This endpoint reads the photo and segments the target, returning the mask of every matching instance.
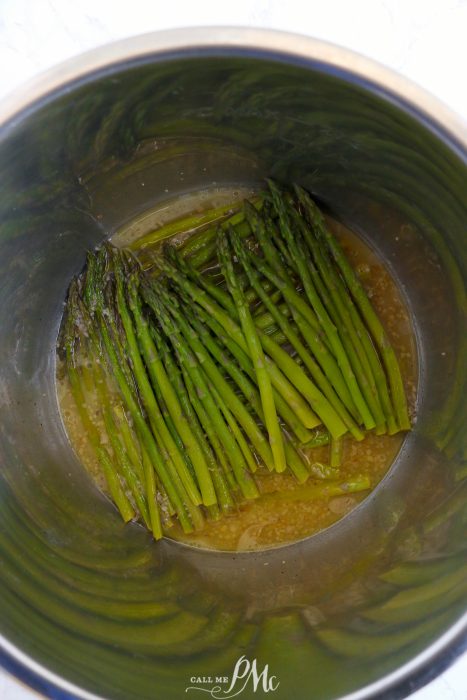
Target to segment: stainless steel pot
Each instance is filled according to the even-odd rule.
[[[466,561],[465,556],[465,312],[467,139],[465,130],[443,106],[398,76],[350,52],[306,38],[273,32],[237,29],[196,29],[144,36],[97,50],[48,73],[2,106],[0,117],[0,315],[1,461],[0,482],[1,644],[5,666],[50,697],[160,698],[177,699],[219,686],[212,696],[225,698],[239,657],[268,670],[258,679],[245,675],[230,692],[246,699],[267,695],[275,699],[401,697],[442,670],[465,646]],[[297,181],[314,192],[324,206],[368,240],[390,265],[412,312],[419,362],[417,422],[386,478],[363,504],[332,528],[302,542],[260,553],[231,554],[199,551],[168,541],[155,545],[138,525],[123,527],[111,504],[95,490],[68,443],[58,410],[55,386],[55,343],[66,290],[72,275],[81,268],[86,250],[144,211],[176,195],[217,185],[254,184],[267,174],[286,182]]]

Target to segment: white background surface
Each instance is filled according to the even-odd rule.
[[[43,70],[65,59],[113,40],[153,30],[196,25],[237,25],[266,27],[302,33],[343,45],[379,61],[407,76],[440,98],[467,121],[467,0],[234,0],[227,2],[220,0],[115,0],[0,0],[0,98]],[[439,678],[411,696],[412,700],[467,700],[467,655]],[[38,700],[36,694],[27,690],[0,670],[0,700]]]

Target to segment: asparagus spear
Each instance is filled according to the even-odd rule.
[[[204,406],[215,428],[228,455],[237,480],[246,498],[255,498],[258,494],[257,488],[249,473],[248,468],[241,451],[225,423],[223,418],[207,386],[195,355],[190,351],[181,334],[162,303],[148,287],[144,287],[143,294],[146,301],[151,304],[166,336],[171,342],[180,364],[190,378],[199,400]]]
[[[165,403],[158,384],[153,381],[153,389],[159,406],[165,422],[179,450],[184,454],[185,460],[192,476],[197,477],[191,460],[189,456],[185,451],[185,447]],[[207,507],[207,513],[210,520],[215,520],[220,518],[220,512],[217,503]],[[214,478],[213,480],[217,495],[218,492]]]
[[[157,488],[154,468],[148,455],[144,447],[142,450],[142,462],[148,506],[150,525],[155,540],[162,538],[163,534],[161,519],[160,513],[157,500]],[[168,520],[170,521],[170,510]],[[166,521],[166,527],[168,524]]]
[[[139,479],[135,472],[126,452],[123,447],[116,429],[116,426],[111,413],[108,408],[104,408],[103,412],[104,422],[110,441],[114,455],[123,477],[132,495],[138,509],[147,527],[150,528],[151,524],[150,522],[148,504]],[[96,384],[101,380],[97,379]]]
[[[350,365],[354,371],[356,379],[365,400],[375,420],[377,434],[382,434],[386,432],[385,418],[383,414],[370,364],[350,317],[350,314],[346,307],[347,300],[345,299],[341,302],[339,295],[334,293],[334,289],[327,276],[321,276],[321,267],[315,263],[317,259],[313,256],[308,258],[308,272],[315,286],[318,295],[331,320],[338,330],[344,350],[347,354]],[[299,248],[305,254],[311,254],[307,240],[308,228],[292,205],[289,196],[283,201],[291,223],[295,228]],[[319,246],[315,252],[319,253]]]
[[[255,309],[254,318],[256,327],[268,333],[268,330],[275,325],[275,321],[274,316],[266,309],[268,308],[266,304],[262,304],[261,313],[257,313]],[[278,294],[278,298],[273,294],[267,298],[275,305],[278,311],[287,319],[291,319],[291,311],[289,307],[285,302],[277,305],[275,303],[282,295],[279,290],[276,290]],[[264,280],[260,280],[261,286],[264,293]]]
[[[182,259],[173,246],[164,246],[164,253],[167,259],[183,274],[195,284],[206,291],[213,299],[232,315],[235,316],[236,312],[236,307],[230,295],[223,289],[219,286],[211,282],[207,277],[197,270],[187,261]]]
[[[220,505],[224,511],[229,511],[234,503],[230,495],[228,487],[214,460],[214,464],[211,463],[213,477],[216,487],[216,491],[221,497]],[[239,429],[235,421],[228,410],[226,411],[223,406],[220,406],[222,412],[238,443],[240,448],[245,456],[245,451],[251,455],[251,453]],[[160,285],[155,289],[159,289],[159,300],[165,302],[167,308],[172,306],[170,297],[166,293]],[[187,326],[180,314],[175,313],[175,320],[182,332],[186,330]],[[192,348],[196,354],[202,367],[201,358],[204,352],[204,348],[196,345]],[[154,289],[147,293],[146,299],[149,299],[154,292]],[[254,465],[253,472],[256,468],[256,462],[251,458],[250,464]],[[214,393],[212,386],[208,386],[212,394]],[[217,401],[218,405],[221,402]]]
[[[114,406],[113,410],[107,405],[106,396],[101,384],[106,382],[104,368],[106,364],[102,346],[92,321],[88,315],[88,311],[84,308],[82,312],[86,320],[88,338],[92,343],[96,354],[94,366],[94,375],[100,403],[103,408],[105,424],[115,456],[121,468],[147,526],[151,531],[155,539],[160,539],[163,535],[159,510],[157,502],[157,494],[154,469],[144,449],[138,449],[137,439],[130,428],[122,407]],[[86,296],[89,304],[92,300],[91,307],[95,309],[101,304],[96,302],[97,296],[93,296],[92,288],[88,288]],[[125,363],[120,346],[116,344],[119,350],[121,366]],[[145,497],[140,493],[141,479],[144,484],[145,492]],[[123,450],[119,438],[118,431],[122,437],[125,446]],[[113,324],[113,332],[116,332],[115,324]],[[95,286],[96,278],[91,282]]]
[[[307,192],[297,185],[295,190],[310,223],[319,237],[326,245],[340,270],[349,290],[353,297],[364,319],[381,354],[387,373],[391,390],[392,399],[400,430],[410,430],[410,425],[404,388],[401,374],[396,356],[384,329],[367,296],[363,286],[349,263],[336,240],[327,228],[320,212]]]
[[[280,225],[281,233],[287,243],[290,252],[299,273],[307,297],[315,311],[319,321],[325,332],[334,354],[338,362],[354,403],[360,414],[367,430],[375,428],[375,421],[361,391],[340,338],[338,330],[329,315],[317,293],[310,271],[305,249],[299,236],[292,229],[288,213],[282,200],[280,191],[272,181],[268,179],[268,183],[277,212],[280,218]]]
[[[250,448],[238,424],[226,404],[223,398],[205,372],[205,378],[209,388],[227,423],[245,458],[251,472],[255,473],[257,469],[258,465]]]
[[[155,230],[148,233],[134,241],[130,247],[133,251],[140,251],[154,246],[154,244],[171,237],[175,234],[188,233],[212,223],[221,221],[226,218],[230,218],[235,211],[235,206],[231,203],[196,214],[190,214],[190,215],[167,223]],[[186,255],[193,253],[204,245],[208,237],[205,232],[199,232],[190,236],[181,247]]]
[[[245,406],[229,385],[207,352],[196,331],[182,314],[175,297],[167,294],[160,285],[152,289],[157,293],[158,298],[164,303],[166,308],[172,316],[182,334],[196,356],[198,361],[236,419],[240,424],[268,469],[273,470],[273,458],[267,440]],[[148,299],[152,296],[148,294]]]
[[[281,472],[286,469],[286,462],[283,442],[276,410],[270,377],[265,367],[265,360],[263,350],[253,321],[248,307],[244,298],[243,290],[236,277],[233,267],[231,253],[226,235],[219,230],[217,245],[218,245],[218,255],[228,288],[235,304],[242,329],[254,367],[262,404],[264,417],[276,471]]]
[[[280,415],[296,434],[300,441],[306,443],[311,435],[297,416],[297,413],[310,419],[306,406],[297,392],[276,367],[266,359],[272,383],[275,403]],[[213,330],[223,341],[243,369],[252,379],[254,376],[254,370],[247,352],[224,332],[221,325],[210,315],[206,317],[204,307],[197,307],[197,312],[210,327],[214,324]],[[201,277],[186,261],[182,261],[174,251],[170,251],[169,256],[175,267],[196,283]],[[218,295],[213,296],[219,303],[230,310],[232,314],[236,316],[236,310],[229,296],[223,291]],[[185,303],[190,304],[190,297],[182,286],[178,291]],[[205,293],[213,292],[212,285],[202,284]],[[229,371],[235,367],[229,362],[227,367]],[[296,414],[288,405],[287,400],[296,410]],[[242,336],[238,335],[236,340],[242,342]],[[171,279],[174,279],[173,270]]]
[[[147,499],[141,481],[141,465],[138,456],[135,461],[131,459],[122,440],[117,426],[116,411],[116,400],[112,396],[109,384],[110,378],[104,368],[106,364],[103,362],[102,349],[100,343],[87,310],[83,305],[81,309],[81,320],[89,345],[88,352],[94,351],[94,362],[91,362],[91,375],[93,380],[93,384],[102,413],[104,424],[116,464],[124,482],[131,493],[138,509],[147,527],[151,530],[151,524]],[[134,450],[134,442],[130,435],[130,447]],[[118,420],[119,425],[124,421]]]
[[[295,284],[289,272],[286,268],[273,242],[277,242],[277,237],[272,238],[269,219],[265,217],[261,217],[252,206],[250,202],[245,201],[244,206],[245,215],[258,242],[264,255],[265,260],[270,269],[277,277],[265,276],[266,280],[281,292],[287,302],[293,306],[297,306],[299,311],[304,315],[312,329],[320,338],[324,344],[327,344],[327,340],[319,321],[313,309],[301,298],[296,289]],[[277,278],[282,279],[282,284],[277,284]]]
[[[168,410],[160,389],[160,387],[156,382],[152,382],[153,388],[158,403],[167,426],[177,446],[181,452],[185,452],[185,446],[178,432],[175,424]],[[218,520],[221,516],[217,503],[207,507],[207,513],[210,520]],[[192,475],[196,477],[196,473],[189,455],[185,453],[185,459]],[[212,474],[214,487],[218,496],[219,494],[214,475]]]
[[[332,354],[321,340],[321,329],[316,330],[313,325],[316,321],[313,313],[309,306],[298,293],[293,285],[282,276],[278,274],[259,256],[253,256],[251,259],[257,270],[265,277],[274,283],[281,291],[284,298],[290,307],[296,324],[303,329],[302,335],[311,351],[322,368],[328,379],[335,389],[338,395],[350,413],[355,417],[355,405],[340,368]]]
[[[191,321],[192,330],[188,333],[195,332],[200,340],[222,367],[228,371],[241,390],[247,401],[248,405],[252,406],[258,417],[264,423],[264,416],[260,397],[255,387],[235,365],[222,350],[213,338],[195,317]],[[283,434],[285,454],[288,465],[301,483],[308,478],[309,473],[303,460],[294,448],[285,432]],[[216,372],[212,369],[206,371],[208,375],[216,387],[225,386],[225,378],[216,376]],[[246,459],[251,456],[250,450],[246,451],[242,448]],[[227,394],[232,395],[232,391],[228,385],[224,390]],[[256,471],[256,465],[249,462],[251,471]],[[195,349],[195,344],[192,348],[200,358],[200,351]],[[230,423],[226,416],[225,416],[232,430],[235,430]],[[261,451],[257,449],[259,455],[262,456]],[[237,439],[241,447],[241,440]],[[211,383],[211,392],[214,387]]]
[[[369,383],[369,394],[364,394],[377,421],[376,427],[378,434],[384,433],[386,419],[390,435],[398,429],[395,422],[384,373],[377,354],[366,329],[351,299],[347,293],[341,280],[327,254],[303,219],[296,210],[290,207],[291,215],[303,234],[304,239],[314,259],[320,274],[315,273],[318,287],[322,278],[321,297],[328,302],[328,307],[339,320],[349,337],[354,347],[358,360],[361,364],[361,368],[354,364],[356,370],[363,372]],[[324,289],[324,284],[329,294]]]
[[[114,251],[114,255],[116,286],[116,302],[119,316],[122,322],[125,332],[133,370],[152,429],[155,435],[160,437],[176,468],[184,488],[193,504],[197,505],[201,504],[202,500],[198,487],[189,470],[183,455],[179,451],[166,425],[154,395],[140,352],[133,322],[126,302],[123,272],[121,265],[121,260],[118,253]],[[205,505],[212,505],[211,501]]]
[[[295,387],[300,390],[301,394],[307,399],[309,405],[313,410],[317,414],[333,436],[338,437],[347,432],[347,427],[343,421],[324,395],[310,379],[304,371],[293,359],[293,358],[271,339],[260,331],[258,331],[262,346],[272,360],[281,365],[281,367]],[[313,426],[309,424],[309,427],[314,427],[321,422],[318,419]]]
[[[141,448],[137,437],[134,432],[124,411],[123,407],[120,403],[119,405],[114,406],[114,419],[116,423],[116,427],[122,438],[125,449],[141,481],[144,481],[144,471],[142,463],[142,459]]]
[[[234,235],[233,239],[235,254],[243,266],[249,278],[252,285],[292,346],[296,351],[318,386],[337,413],[357,439],[363,439],[363,434],[321,370],[301,341],[298,335],[282,313],[274,305],[262,290],[260,281],[247,253],[239,243],[238,239]]]
[[[236,308],[229,293],[224,290],[220,285],[214,283],[204,274],[202,274],[192,266],[189,262],[183,259],[173,246],[165,246],[164,249],[166,256],[178,270],[194,283],[205,291],[222,307],[232,316],[236,317]],[[266,329],[268,334],[271,335],[277,344],[282,344],[286,339],[278,328]],[[245,301],[250,305],[251,301],[257,301],[257,296],[255,290],[250,290],[244,291]],[[271,296],[271,301],[278,300],[281,295],[280,290],[274,290]],[[258,325],[255,318],[255,323],[259,328],[269,321],[260,316]],[[252,310],[253,315],[257,310]],[[252,291],[253,295],[247,293]]]
[[[295,434],[299,441],[304,444],[312,440],[313,432],[306,428],[289,405],[284,397],[288,397],[289,384],[285,378],[283,386],[278,379],[282,376],[278,372],[276,376],[271,375],[271,380],[273,384],[274,398],[277,409],[279,414],[283,420]],[[214,334],[237,362],[240,369],[254,382],[255,376],[254,368],[249,357],[242,349],[225,331],[221,324],[216,321],[212,316],[205,311],[203,307],[197,305],[196,310],[196,315],[211,329]],[[225,367],[235,381],[238,376],[231,373],[235,370],[235,365],[226,360]],[[250,389],[246,388],[245,395],[250,395]],[[300,397],[297,393],[296,395],[300,401]]]
[[[239,489],[245,497],[245,488],[242,488],[228,458],[235,454],[236,450],[235,443],[235,436],[230,436],[225,447],[225,453],[221,440],[223,433],[223,429],[220,434],[216,431],[217,426],[213,423],[201,397],[195,386],[189,373],[185,366],[181,365],[181,370],[183,378],[184,386],[187,392],[189,400],[198,418],[206,433],[207,437],[213,448],[219,461],[222,465],[227,479],[233,492],[238,496]],[[238,445],[239,448],[243,454],[242,446]],[[245,459],[246,464],[249,466],[249,460]],[[254,461],[253,455],[251,458]]]
[[[162,258],[157,261],[158,266],[174,283],[179,289],[183,290],[222,326],[226,332],[244,352],[248,354],[248,348],[241,329],[233,319],[203,290],[179,274],[177,269],[166,259]],[[266,358],[266,367],[272,381],[277,387],[289,405],[296,413],[305,427],[315,427],[319,422],[311,409],[300,395],[293,385],[270,358]],[[279,359],[285,359],[286,363],[291,359],[286,352],[282,351]],[[278,350],[282,349],[277,345]]]
[[[198,245],[195,251],[188,256],[191,264],[198,269],[210,261],[216,254],[217,225],[203,232],[203,239]],[[238,212],[229,219],[228,223],[236,228],[242,238],[249,236],[249,229],[248,225],[244,220],[243,212]]]
[[[323,408],[323,398],[308,378],[284,350],[274,341],[257,328],[257,333],[266,352],[272,355],[279,368],[285,371],[294,386],[302,392],[306,391],[306,396],[309,402],[315,402]],[[202,304],[206,310],[210,311],[216,319],[220,321],[244,351],[248,352],[247,344],[241,330],[224,311],[220,306],[211,304],[206,290],[196,286],[186,280],[182,281],[178,277],[178,283],[190,291],[195,300]],[[313,412],[304,405],[296,393],[291,393],[290,388],[285,395],[290,406],[295,409],[304,424],[308,427],[315,427],[319,422]],[[282,376],[278,373],[276,365],[266,356],[266,368],[272,380],[282,392],[285,388]],[[330,414],[327,402],[324,402],[324,412],[332,417],[329,419],[335,423],[333,430],[345,432],[345,427],[337,415]],[[177,275],[173,275],[173,269],[165,263],[164,268],[166,272],[170,270],[171,278],[177,282]],[[238,318],[238,312],[229,306],[231,312]]]
[[[153,325],[151,330],[160,354],[161,354],[166,371],[177,393],[180,403],[202,446],[209,464],[217,469],[221,466],[229,487],[234,490],[238,490],[238,486],[219,439],[212,427],[211,421],[200,404],[199,410],[195,411],[194,406],[190,400],[181,372],[170,352],[162,336]],[[213,457],[212,450],[214,450],[217,460]],[[203,430],[206,434],[206,440]]]
[[[103,342],[108,358],[108,362],[117,382],[123,399],[135,425],[136,429],[149,456],[152,465],[162,482],[170,500],[174,507],[181,524],[185,532],[191,532],[193,528],[192,520],[187,509],[188,498],[180,478],[167,452],[163,455],[136,402],[131,389],[126,380],[124,373],[120,367],[113,343],[104,319],[100,319],[100,329]]]
[[[100,252],[98,262],[95,268],[101,274],[94,274],[86,277],[85,297],[89,310],[93,312],[93,318],[96,325],[96,337],[105,349],[105,360],[118,385],[122,398],[142,442],[142,448],[146,449],[153,467],[158,474],[185,531],[191,532],[194,524],[198,527],[202,522],[202,516],[198,509],[192,506],[184,488],[179,475],[165,447],[161,444],[162,454],[146,421],[139,404],[133,379],[129,380],[130,369],[126,362],[118,333],[117,324],[114,317],[116,310],[112,307],[104,307],[104,296],[102,288],[103,260],[108,267],[111,251],[103,247]]]
[[[68,314],[64,330],[64,342],[67,372],[72,393],[83,425],[105,475],[110,494],[124,521],[128,522],[134,518],[135,513],[121,485],[112,463],[111,459],[107,451],[101,444],[99,433],[87,411],[86,404],[75,359],[75,328],[79,327],[77,300],[78,292],[77,280],[74,280],[70,287],[67,309]]]
[[[128,289],[129,302],[135,323],[138,337],[147,368],[153,384],[158,386],[173,422],[193,466],[201,493],[203,505],[210,506],[216,504],[217,500],[210,472],[201,448],[182,410],[176,394],[167,376],[149,332],[146,320],[142,313],[138,291],[135,278],[131,279]]]
[[[263,498],[276,501],[293,501],[310,500],[314,499],[332,497],[365,491],[371,489],[371,482],[368,476],[364,474],[362,475],[355,475],[352,479],[345,482],[335,482],[327,481],[315,484],[298,489],[274,492],[264,494]]]

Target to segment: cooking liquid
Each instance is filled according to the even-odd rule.
[[[261,466],[254,475],[262,495],[258,499],[238,505],[237,510],[217,521],[207,521],[202,531],[187,535],[177,523],[166,532],[167,536],[196,546],[233,551],[257,550],[295,541],[311,535],[329,526],[347,514],[367,496],[369,491],[336,496],[316,496],[312,488],[328,482],[311,477],[304,485],[299,485],[292,474],[272,474]],[[417,369],[415,345],[409,315],[395,282],[384,264],[362,240],[341,224],[328,218],[328,224],[340,242],[349,260],[359,276],[385,328],[399,360],[411,415],[415,406]],[[401,447],[405,434],[399,433],[393,436],[368,434],[361,443],[345,436],[342,461],[337,482],[349,482],[363,473],[369,477],[372,490],[387,472]],[[68,435],[78,457],[101,489],[106,492],[106,484],[94,452],[83,430],[63,367],[59,362],[57,376],[57,390],[63,418]],[[329,463],[329,446],[308,449],[307,454],[312,463]],[[90,395],[90,403],[95,424],[102,425],[97,397]],[[210,201],[208,206],[218,206],[226,202],[224,193]],[[279,498],[273,494],[278,491],[293,492],[293,498]],[[113,239],[121,245],[126,243],[125,231]]]

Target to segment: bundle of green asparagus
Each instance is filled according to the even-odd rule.
[[[342,437],[363,440],[368,431],[391,434],[411,428],[403,384],[395,352],[357,276],[311,197],[298,186],[291,193],[268,181],[269,190],[229,217],[225,209],[203,217],[201,229],[179,246],[168,244],[147,259],[150,237],[137,242],[135,252],[106,243],[88,255],[85,269],[70,286],[61,342],[70,386],[86,433],[105,476],[108,491],[126,522],[138,516],[158,540],[176,518],[186,533],[201,528],[206,518],[216,520],[243,501],[261,495],[254,475],[258,469],[280,472],[289,470],[300,484],[309,478],[329,480],[327,489],[308,489],[310,493],[343,493],[369,489],[368,477],[339,483]],[[310,458],[310,448],[330,442],[330,465],[316,464]],[[92,393],[103,426],[98,428],[91,405]]]

